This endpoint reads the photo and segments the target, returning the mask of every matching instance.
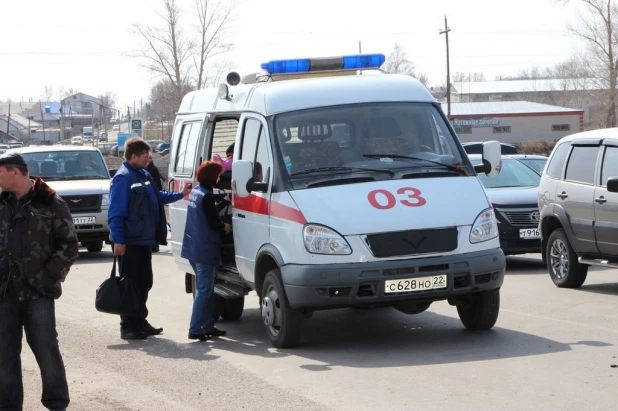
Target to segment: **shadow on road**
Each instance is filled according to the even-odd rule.
[[[595,293],[607,295],[611,295],[618,296],[618,282],[614,283],[591,284],[587,285],[585,284],[578,289],[578,291]],[[589,273],[588,279],[590,279],[590,275]],[[618,278],[615,279],[618,281]]]
[[[161,336],[156,336],[143,340],[130,340],[120,344],[108,345],[107,349],[115,351],[125,351],[129,350],[136,351],[142,351],[149,355],[163,358],[174,359],[189,359],[202,361],[209,360],[214,360],[220,358],[220,356],[209,354],[212,346],[209,342],[195,342],[179,343]]]
[[[312,362],[301,367],[309,370],[324,371],[336,366],[363,368],[413,366],[494,360],[541,355],[571,350],[571,345],[578,344],[601,347],[609,345],[603,342],[590,341],[567,344],[518,331],[500,328],[499,324],[491,331],[473,332],[465,330],[458,319],[429,312],[414,316],[403,315],[390,307],[366,310],[344,309],[315,313],[313,319],[305,322],[303,329],[303,339],[299,347],[287,350],[278,350],[272,347],[263,330],[258,309],[246,310],[241,321],[224,324],[230,336],[216,343],[216,348],[242,354],[263,356],[267,352],[303,357]],[[249,345],[242,342],[251,341]]]
[[[546,264],[542,261],[540,254],[537,255],[507,256],[507,264],[506,275],[513,275],[548,274],[547,268]]]

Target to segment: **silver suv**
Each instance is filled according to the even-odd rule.
[[[36,146],[9,150],[21,153],[27,162],[30,175],[40,177],[62,197],[68,205],[72,215],[79,241],[90,252],[98,252],[102,250],[104,241],[109,243],[109,228],[107,222],[107,211],[109,206],[110,174],[101,152],[97,148],[90,146],[68,146]]]
[[[539,189],[538,198],[541,217],[539,226],[542,240],[542,255],[547,264],[551,278],[557,287],[577,288],[585,282],[589,265],[618,267],[618,128],[589,131],[562,138],[556,145],[543,172]]]

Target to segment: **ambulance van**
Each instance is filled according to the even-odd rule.
[[[169,166],[170,188],[175,191],[195,181],[198,165],[217,154],[225,159],[227,148],[235,142],[231,172],[223,173],[216,193],[219,198],[231,195],[232,206],[221,211],[222,219],[232,222],[233,236],[224,236],[220,264],[216,276],[215,316],[231,321],[242,316],[245,296],[253,290],[258,295],[266,334],[275,347],[293,347],[300,342],[302,324],[314,311],[346,307],[391,307],[408,314],[422,313],[435,301],[446,301],[455,307],[464,326],[472,330],[490,330],[497,320],[506,261],[499,244],[496,217],[477,174],[498,175],[501,165],[499,142],[484,142],[482,164],[471,164],[443,111],[425,87],[410,76],[382,73],[378,68],[386,61],[382,54],[328,58],[272,61],[262,64],[262,72],[242,77],[232,72],[218,89],[193,91],[183,98],[174,126]],[[187,199],[171,204],[171,244],[176,263],[184,273],[187,293],[195,290],[195,277],[187,260],[180,257],[186,218]]]

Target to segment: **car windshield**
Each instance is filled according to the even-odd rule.
[[[110,179],[106,165],[102,156],[99,151],[57,151],[53,152],[21,153],[28,164],[28,171],[31,176],[38,176],[48,181],[59,180]]]
[[[483,173],[479,173],[478,176],[481,181],[486,188],[519,187],[523,187],[538,186],[540,182],[540,175],[533,171],[528,167],[517,160],[502,157],[502,167],[500,173],[494,177],[489,177]]]
[[[518,158],[519,161],[523,162],[523,163],[531,168],[540,175],[540,173],[541,175],[547,161],[547,158],[542,159],[522,158]]]
[[[281,153],[281,163],[295,187],[306,186],[309,180],[325,180],[341,174],[363,173],[364,180],[401,178],[430,171],[450,175],[457,175],[455,165],[461,164],[462,160],[453,138],[440,113],[434,105],[425,103],[373,103],[320,108],[280,114],[274,117],[274,134]]]

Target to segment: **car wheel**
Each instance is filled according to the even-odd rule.
[[[261,313],[267,335],[273,345],[278,348],[287,348],[296,346],[300,342],[303,317],[303,311],[290,308],[281,279],[279,270],[275,269],[268,272],[263,283],[261,296]]]
[[[88,242],[84,244],[89,252],[99,252],[102,250],[103,246],[103,241],[95,241],[91,242]]]
[[[570,244],[563,228],[552,231],[548,241],[546,255],[548,256],[547,263],[551,279],[557,287],[564,288],[579,288],[585,281],[587,276],[588,266],[580,263],[576,254]]]
[[[471,294],[464,303],[457,305],[457,310],[461,321],[465,327],[471,330],[490,330],[495,324],[498,317],[500,305],[500,294],[499,290],[492,290]]]

